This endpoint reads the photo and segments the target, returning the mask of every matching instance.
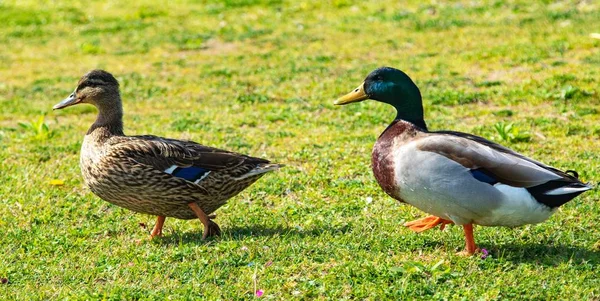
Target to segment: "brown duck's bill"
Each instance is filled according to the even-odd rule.
[[[81,100],[76,97],[76,93],[74,91],[71,95],[59,103],[53,106],[53,110],[61,109],[66,107],[74,105],[80,102]]]
[[[367,99],[370,97],[365,93],[364,88],[364,83],[360,85],[355,89],[351,92],[337,99],[334,103],[336,105],[343,105],[355,102],[359,102]]]

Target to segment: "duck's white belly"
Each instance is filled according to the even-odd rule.
[[[517,226],[528,224],[538,223],[548,218],[554,212],[550,208],[539,203],[523,188],[513,187],[502,184],[491,185],[477,180],[473,177],[468,169],[456,162],[442,155],[436,153],[417,150],[414,142],[395,149],[394,156],[394,173],[396,185],[398,189],[397,194],[406,202],[427,213],[450,220],[459,225],[471,223],[490,226]]]

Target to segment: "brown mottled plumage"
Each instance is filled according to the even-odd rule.
[[[80,157],[80,165],[86,185],[100,198],[114,204],[134,211],[158,216],[157,224],[152,232],[152,236],[161,235],[165,217],[188,219],[200,218],[205,227],[203,238],[220,233],[220,229],[212,220],[212,213],[267,172],[275,170],[283,166],[266,160],[201,145],[195,142],[171,139],[148,135],[142,136],[124,136],[122,122],[123,114],[118,81],[109,73],[102,70],[93,70],[82,77],[73,93],[62,102],[56,105],[53,109],[59,109],[80,103],[88,103],[98,107],[98,117],[85,136]]]

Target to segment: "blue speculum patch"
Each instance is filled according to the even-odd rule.
[[[210,170],[198,167],[192,166],[191,167],[179,168],[181,167],[176,168],[173,172],[172,175],[192,182],[200,178]]]

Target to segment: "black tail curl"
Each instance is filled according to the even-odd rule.
[[[579,175],[577,171],[571,170],[566,170],[565,173],[568,174],[572,175],[574,178],[579,179]]]

